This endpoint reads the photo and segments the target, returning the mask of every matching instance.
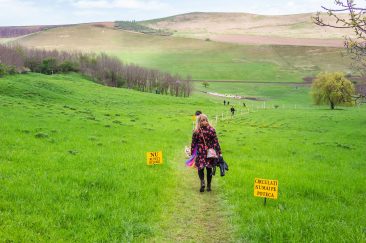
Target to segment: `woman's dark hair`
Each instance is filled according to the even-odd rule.
[[[195,112],[196,117],[197,116],[198,116],[202,114],[202,112],[198,110]]]

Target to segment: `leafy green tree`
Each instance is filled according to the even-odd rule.
[[[353,83],[350,80],[346,79],[344,74],[339,72],[333,73],[320,73],[314,81],[312,85],[312,94],[315,104],[319,105],[320,104],[329,104],[331,109],[334,109],[336,105],[345,104],[352,104],[352,96],[355,91]]]

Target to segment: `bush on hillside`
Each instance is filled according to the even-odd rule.
[[[79,64],[77,62],[71,61],[65,60],[67,61],[65,61],[59,65],[59,68],[60,72],[66,73],[69,72],[78,72],[79,70]]]
[[[31,72],[40,72],[40,70],[41,60],[34,58],[26,58],[25,61],[24,65],[29,68]]]
[[[9,66],[5,64],[1,63],[0,64],[0,77],[8,74],[16,74],[17,72],[16,67],[12,66]]]
[[[59,69],[57,62],[57,60],[53,58],[45,58],[40,65],[40,71],[41,73],[51,75],[51,74],[58,73]]]
[[[1,63],[0,64],[0,77],[5,75],[8,74],[7,71],[6,65]]]
[[[159,29],[154,29],[143,25],[138,23],[135,21],[116,21],[115,23],[115,27],[119,29],[124,30],[138,32],[151,35],[168,36],[172,35],[173,33]]]
[[[7,66],[7,73],[11,75],[14,74],[18,73],[18,72],[15,66]]]

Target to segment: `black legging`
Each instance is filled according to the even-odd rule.
[[[211,184],[212,176],[212,168],[207,168],[206,166],[207,176],[207,184],[209,185]],[[203,168],[199,170],[198,169],[198,173],[200,180],[204,180],[204,168]]]

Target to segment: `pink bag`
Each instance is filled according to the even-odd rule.
[[[216,152],[213,148],[208,148],[207,151],[207,158],[218,158],[218,156]],[[201,135],[204,141],[205,146],[207,149],[207,146],[203,135],[201,132]]]
[[[209,148],[207,151],[207,158],[218,158],[216,151],[212,148]]]

